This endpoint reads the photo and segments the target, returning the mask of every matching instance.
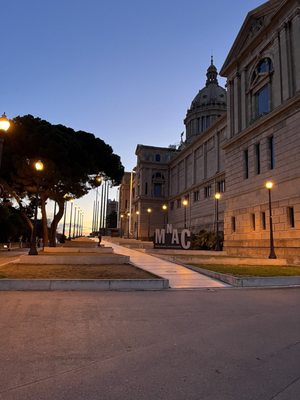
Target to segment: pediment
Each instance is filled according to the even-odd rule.
[[[271,22],[274,16],[287,0],[271,0],[253,10],[248,13],[243,24],[229,53],[222,68],[221,67],[220,75],[227,76],[227,71],[233,61],[237,59],[241,53],[245,51]]]

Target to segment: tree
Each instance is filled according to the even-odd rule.
[[[65,195],[69,194],[75,198],[79,198],[86,194],[94,185],[93,176],[101,173],[110,178],[113,184],[118,184],[123,176],[124,170],[118,155],[114,154],[112,148],[93,134],[82,131],[75,131],[62,125],[53,125],[46,121],[28,115],[21,117],[15,117],[10,132],[6,139],[0,176],[1,181],[5,184],[6,189],[22,204],[22,199],[31,199],[39,189],[40,194],[44,236],[44,243],[47,243],[47,224],[46,207],[47,198],[56,201],[58,205],[58,210],[52,221],[50,229],[50,245],[54,246],[56,229],[64,211]],[[39,159],[43,161],[45,168],[39,177],[37,172],[32,169],[33,162]]]

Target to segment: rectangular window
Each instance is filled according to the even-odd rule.
[[[236,217],[232,216],[231,219],[231,230],[232,232],[236,232]]]
[[[148,193],[148,184],[146,181],[145,186],[145,195],[149,194]]]
[[[269,167],[270,169],[274,169],[275,165],[274,150],[274,138],[275,137],[271,136],[268,139],[268,144],[269,162]]]
[[[248,149],[247,149],[243,151],[245,152],[243,154],[244,164],[244,178],[247,179],[249,178],[249,164]]]
[[[266,85],[256,93],[256,113],[257,117],[261,116],[269,112],[270,111],[269,106],[269,89],[268,85]]]
[[[262,230],[266,230],[266,214],[265,212],[261,212],[261,226]]]
[[[294,209],[294,207],[288,207],[288,223],[291,228],[294,228],[295,226]]]
[[[173,200],[170,204],[170,209],[173,210],[174,208],[174,202]]]
[[[225,191],[225,181],[223,180],[218,182],[217,183],[217,191],[220,193],[224,193]]]
[[[256,174],[260,174],[261,170],[260,159],[260,143],[256,143],[258,144],[255,144],[255,168]]]
[[[194,192],[194,202],[199,201],[199,190],[195,191]]]
[[[204,197],[207,198],[211,197],[211,185],[207,185],[209,186],[204,187]]]
[[[177,199],[177,208],[181,208],[181,199]]]
[[[254,232],[256,228],[256,224],[255,215],[256,214],[252,213],[250,219],[251,217],[251,228]]]

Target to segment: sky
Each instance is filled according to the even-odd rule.
[[[132,170],[136,162],[135,151],[137,144],[164,146],[180,143],[180,133],[184,131],[183,119],[194,97],[205,84],[207,71],[212,53],[215,65],[220,70],[247,13],[265,2],[258,0],[217,0],[213,2],[198,0],[13,0],[1,3],[2,17],[0,27],[2,45],[0,111],[5,112],[9,118],[29,114],[45,119],[54,124],[62,124],[77,130],[82,130],[93,133],[109,144],[120,157],[126,171]],[[77,205],[83,210],[85,232],[90,230],[95,192],[77,201]],[[109,194],[112,199],[117,197],[117,190],[113,189]],[[50,202],[48,212],[50,219],[54,209]],[[225,86],[226,78],[219,78],[219,83]]]

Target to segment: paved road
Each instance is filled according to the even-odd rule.
[[[0,292],[0,349],[1,353],[0,400],[221,400],[298,400],[300,396],[300,289],[251,290],[239,289],[204,289],[160,292],[43,292]]]

